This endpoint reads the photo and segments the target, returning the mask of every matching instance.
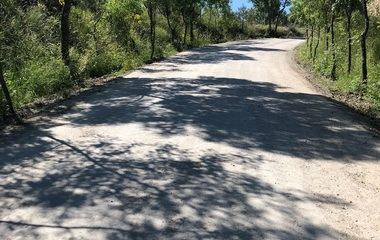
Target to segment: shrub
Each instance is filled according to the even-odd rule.
[[[68,68],[64,65],[62,61],[55,58],[48,58],[46,59],[37,61],[33,60],[28,61],[22,69],[18,72],[13,74],[7,75],[10,90],[17,107],[32,101],[37,98],[46,96],[57,92],[61,90],[72,86],[72,82],[70,80],[70,73]]]

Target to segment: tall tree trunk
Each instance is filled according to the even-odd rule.
[[[191,18],[190,23],[190,40],[191,46],[192,48],[195,44],[195,40],[194,29],[194,22],[193,18]]]
[[[270,18],[268,21],[268,33],[271,37],[272,35],[272,21]]]
[[[216,11],[214,15],[214,28],[217,29],[218,29],[218,19],[219,11],[217,8]]]
[[[70,45],[70,24],[69,20],[72,3],[72,0],[65,0],[64,3],[62,10],[61,17],[61,49],[62,59],[66,66],[70,67],[70,57],[69,53]]]
[[[331,21],[330,32],[331,30],[331,43],[332,51],[333,63],[331,71],[331,78],[334,80],[336,80],[336,74],[337,62],[336,55],[335,38],[335,28],[334,30],[335,24],[335,14],[336,13],[332,12]]]
[[[275,22],[274,34],[277,36],[279,21],[279,16],[277,16]]]
[[[329,43],[330,45],[329,41],[330,27],[329,28],[328,23],[326,23],[325,32],[325,50],[328,51],[329,49]]]
[[[362,60],[361,67],[361,79],[363,84],[366,85],[367,85],[368,78],[367,59],[367,53],[366,42],[369,29],[369,19],[367,7],[367,0],[361,0],[362,8],[362,12],[365,22],[365,26],[360,38],[361,39],[360,43],[361,47],[361,53],[362,57],[361,62]]]
[[[309,26],[307,26],[306,31],[306,36],[307,46],[309,46]]]
[[[347,60],[347,73],[350,74],[351,74],[352,68],[352,33],[351,29],[352,11],[351,6],[346,10],[347,24],[346,28],[347,34],[347,47],[348,51]]]
[[[176,47],[177,51],[176,36],[175,29],[173,28],[170,20],[171,18],[171,11],[169,6],[167,5],[169,4],[165,4],[164,9],[164,15],[166,19],[168,27],[170,32],[171,38],[171,42],[174,47]]]
[[[183,40],[183,46],[185,46],[186,48],[187,40],[188,26],[185,15],[184,14],[186,13],[182,13],[182,16],[185,27],[185,30]]]
[[[311,30],[310,43],[309,53],[309,57],[312,58],[313,52],[314,35],[314,22],[311,26]]]
[[[170,20],[170,16],[166,16],[166,18],[169,30],[170,30],[171,37],[171,41],[174,46],[176,46],[176,39],[175,35],[176,37],[175,31],[171,24]]]
[[[3,69],[1,61],[0,63],[0,85],[5,98],[10,112],[15,119],[18,120],[18,118],[13,106],[13,103],[10,95],[9,92],[5,79]]]
[[[209,13],[208,28],[208,32],[211,36],[210,32],[211,34],[211,30],[212,18],[212,8],[210,5]]]
[[[317,51],[319,46],[320,40],[320,35],[321,31],[319,26],[318,25],[317,36],[317,41],[314,49],[313,60],[313,65],[315,62],[315,60],[317,56]]]
[[[271,5],[275,2],[273,0],[269,0],[268,2],[267,0],[267,7],[266,5],[267,11],[267,17],[266,21],[267,19],[268,29],[268,35],[271,36],[272,36],[273,32],[272,26],[273,22],[274,15],[272,11],[273,10],[273,6]]]
[[[195,44],[195,39],[194,28],[194,24],[196,16],[195,4],[194,6],[193,4],[191,8],[190,23],[190,41],[192,48]]]
[[[156,10],[154,5],[151,0],[148,3],[148,13],[150,21],[150,33],[151,51],[151,60],[153,60],[155,52],[156,40],[156,13],[155,15]]]
[[[185,24],[185,30],[183,40],[183,46],[186,46],[187,44],[187,37],[188,27],[186,23]]]

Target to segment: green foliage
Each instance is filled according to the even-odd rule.
[[[69,69],[65,66],[61,60],[56,58],[50,58],[37,61],[31,60],[25,63],[25,66],[17,72],[6,74],[11,92],[17,107],[19,107],[40,97],[46,96],[57,92],[68,87],[72,86],[70,80]]]
[[[101,48],[96,51],[91,53],[88,63],[87,70],[90,77],[98,77],[109,74],[115,71],[117,71],[123,68],[124,60],[126,57],[121,48],[116,45],[111,44]]]
[[[366,39],[366,49],[367,61],[362,56],[361,38],[365,24],[366,17],[363,10],[363,2],[360,0],[319,0],[315,1],[299,0],[293,0],[293,6],[291,16],[292,21],[304,26],[307,30],[308,34],[307,42],[299,51],[298,57],[301,62],[308,65],[314,70],[316,74],[328,79],[332,76],[334,65],[336,68],[336,80],[331,79],[325,83],[334,91],[339,94],[358,96],[364,97],[365,100],[371,103],[372,108],[369,113],[379,116],[380,109],[380,32],[378,15],[372,10],[373,14],[369,16],[370,25],[368,35]],[[314,52],[318,38],[315,29],[323,29],[322,33],[319,39],[319,47]],[[366,69],[368,70],[368,78],[363,77]],[[367,63],[367,67],[363,67],[363,62]],[[353,61],[350,66],[349,60]],[[334,39],[335,45],[331,40]]]

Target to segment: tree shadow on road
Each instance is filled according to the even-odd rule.
[[[87,125],[139,123],[160,133],[166,135],[184,134],[186,126],[191,125],[201,129],[205,139],[209,141],[227,143],[234,147],[245,149],[260,149],[286,155],[309,159],[336,160],[360,160],[375,161],[379,159],[378,139],[372,136],[373,141],[368,141],[368,132],[362,128],[355,128],[355,122],[345,108],[319,95],[287,92],[274,84],[270,83],[257,83],[241,79],[202,77],[198,79],[135,79],[121,80],[117,86],[105,90],[89,100],[85,107],[78,107],[73,109],[81,114],[69,115],[65,119],[77,125]],[[133,102],[133,98],[140,101]]]
[[[296,203],[305,201],[341,205],[350,204],[335,197],[322,195],[310,195],[301,191],[284,192],[250,174],[227,171],[225,166],[252,168],[260,167],[261,156],[231,155],[208,152],[196,158],[192,152],[182,150],[173,145],[151,146],[144,144],[123,145],[100,141],[81,143],[81,147],[74,146],[68,142],[46,135],[46,145],[49,140],[60,144],[55,150],[59,154],[58,158],[43,153],[37,162],[24,164],[21,174],[15,167],[11,181],[1,182],[2,211],[16,211],[20,209],[39,209],[39,216],[45,216],[43,223],[36,223],[34,217],[31,223],[7,219],[0,221],[0,235],[42,238],[46,237],[41,229],[51,229],[55,236],[61,239],[75,238],[83,234],[88,237],[110,239],[254,239],[256,238],[311,239],[322,237],[334,238],[339,233],[324,226],[315,225],[294,207]],[[302,222],[295,230],[282,228],[272,224],[270,211],[279,211],[284,221],[297,221]],[[53,168],[43,173],[37,170],[47,161],[53,164]],[[148,152],[142,157],[137,157],[132,153],[139,148],[149,148]],[[258,199],[263,206],[254,206]],[[73,222],[69,219],[78,219]]]
[[[363,129],[351,127],[355,123],[339,106],[318,95],[291,93],[271,83],[259,83],[241,79],[204,77],[194,79],[121,79],[93,95],[79,97],[67,102],[74,107],[60,118],[75,127],[138,124],[161,136],[186,135],[188,125],[197,129],[197,137],[212,143],[222,143],[238,150],[241,154],[220,153],[210,149],[197,153],[175,144],[150,145],[142,142],[124,143],[119,139],[96,135],[77,140],[73,143],[66,139],[58,139],[48,129],[65,123],[52,122],[39,125],[22,135],[17,143],[8,140],[1,148],[0,192],[1,206],[0,236],[30,236],[34,238],[46,238],[42,229],[47,229],[60,239],[82,236],[104,239],[245,239],[265,238],[298,239],[335,238],[345,236],[330,227],[317,225],[296,208],[297,204],[308,202],[349,205],[341,199],[328,195],[314,195],[305,192],[281,190],[252,173],[241,171],[238,167],[249,169],[260,168],[263,156],[251,153],[263,151],[311,160],[316,159],[335,161],[379,161],[378,138],[366,143],[369,134]],[[277,220],[294,224],[287,225],[273,224],[272,211],[278,212]],[[43,221],[37,223],[24,218],[23,214],[36,215]],[[295,227],[287,229],[281,226]]]

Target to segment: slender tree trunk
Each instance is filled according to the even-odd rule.
[[[188,26],[186,22],[185,25],[185,30],[183,40],[183,45],[186,46],[187,44],[187,40]]]
[[[177,49],[176,38],[176,34],[174,28],[173,28],[170,20],[171,16],[171,11],[167,3],[164,8],[164,15],[166,19],[168,27],[170,32],[172,45],[176,47]]]
[[[2,64],[0,61],[0,85],[5,98],[10,112],[15,119],[18,120],[18,118],[13,106],[13,104],[8,88],[6,83],[2,66]]]
[[[170,31],[171,37],[171,41],[174,46],[176,45],[175,43],[175,39],[176,37],[175,38],[176,33],[175,35],[175,30],[172,28],[170,20],[170,16],[166,16],[168,27]]]
[[[268,21],[268,32],[271,37],[272,35],[272,21],[270,18]]]
[[[193,18],[191,18],[190,23],[190,39],[191,47],[193,47],[195,43],[194,27],[194,22]]]
[[[311,26],[311,31],[310,42],[309,57],[312,58],[313,52],[314,35],[314,22]]]
[[[153,60],[155,52],[156,40],[156,24],[155,7],[151,1],[149,1],[148,4],[148,13],[150,21],[150,33],[151,51],[151,60]]]
[[[367,0],[361,0],[363,15],[365,22],[365,26],[363,31],[361,34],[361,42],[360,40],[361,50],[362,59],[361,68],[361,79],[363,84],[366,85],[367,85],[368,78],[367,59],[367,51],[366,42],[369,29],[369,19],[367,7]]]
[[[194,4],[193,6],[192,4],[190,19],[190,38],[191,46],[193,47],[195,44],[195,39],[194,28],[194,24],[196,17],[196,13],[197,15],[195,8]]]
[[[183,45],[186,46],[187,44],[187,37],[188,27],[186,23],[185,24],[185,30],[183,40]]]
[[[183,46],[185,46],[186,48],[187,41],[188,25],[186,21],[185,13],[182,13],[183,21],[185,26],[185,30],[183,40]]]
[[[208,27],[208,31],[211,36],[211,31],[212,17],[212,8],[210,5],[209,14]]]
[[[268,32],[269,36],[272,36],[273,32],[272,26],[273,22],[273,18],[274,18],[272,11],[273,7],[272,4],[275,2],[272,0],[268,1],[267,2],[267,20],[266,18],[268,25]]]
[[[347,28],[346,28],[348,40],[347,38],[347,47],[348,51],[347,60],[347,73],[350,74],[351,74],[352,68],[352,34],[351,29],[352,11],[350,6],[350,9],[346,10],[347,24]]]
[[[325,50],[328,51],[329,49],[329,43],[330,45],[329,41],[330,27],[326,25],[328,25],[328,23],[326,23],[325,32]]]
[[[97,19],[94,23],[92,36],[95,44],[95,51],[98,51],[99,47],[98,37],[97,30],[97,26],[101,18],[100,16],[96,15],[96,19]]]
[[[62,10],[61,17],[61,49],[62,59],[66,66],[70,67],[70,57],[69,53],[70,45],[70,25],[69,20],[72,3],[72,0],[65,0],[64,3]]]
[[[200,8],[199,15],[198,15],[200,20],[202,20],[202,18],[204,14],[203,10],[204,9]],[[197,31],[197,33],[195,39],[200,39],[201,33],[201,31]]]
[[[331,78],[334,80],[336,80],[336,74],[337,62],[336,55],[335,38],[335,31],[334,27],[335,23],[335,14],[333,11],[331,18],[331,24],[330,28],[331,34],[331,43],[332,51],[333,63],[331,73]]]
[[[214,28],[217,29],[218,27],[218,17],[217,19],[219,12],[217,8],[216,11],[214,15]]]
[[[278,28],[279,22],[279,16],[277,16],[275,22],[274,34],[277,35]]]
[[[307,26],[306,31],[306,36],[307,46],[309,46],[309,26]]]
[[[319,26],[317,32],[317,41],[314,49],[313,60],[313,65],[315,62],[315,60],[317,56],[317,51],[319,46],[320,40],[320,35],[321,31]]]

